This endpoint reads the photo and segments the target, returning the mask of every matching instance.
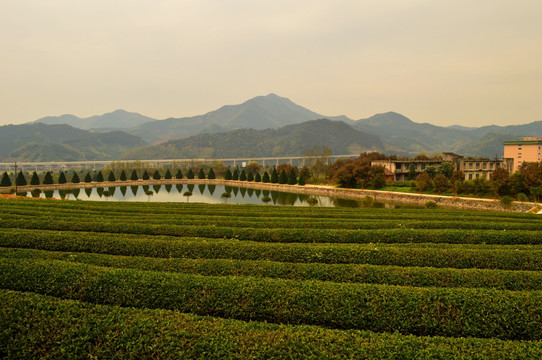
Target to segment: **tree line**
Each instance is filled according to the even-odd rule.
[[[118,177],[112,169],[108,173],[106,177],[101,170],[94,173],[88,171],[84,177],[79,175],[76,171],[71,172],[71,177],[69,181],[70,174],[61,171],[57,176],[48,170],[41,178],[35,170],[31,175],[30,182],[22,171],[18,172],[13,181],[7,172],[3,173],[0,186],[5,187],[9,187],[16,184],[17,186],[36,185],[45,185],[86,182],[85,183],[97,182],[134,181],[155,179],[153,180],[170,179],[216,179],[217,175],[212,167],[206,173],[202,166],[196,175],[192,168],[189,168],[185,176],[180,168],[174,176],[169,168],[162,174],[159,169],[155,169],[154,172],[147,170],[140,171],[133,169],[128,178],[126,170],[121,170]],[[234,180],[297,185],[305,185],[305,180],[303,174],[299,172],[296,168],[288,164],[282,164],[272,169],[271,174],[266,170],[261,175],[259,163],[249,163],[249,166],[245,169],[234,168],[233,172],[229,167],[224,173],[223,178],[227,180]]]

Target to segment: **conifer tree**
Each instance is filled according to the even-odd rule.
[[[175,177],[177,179],[181,179],[183,178],[183,174],[181,170],[179,169],[176,174]]]
[[[89,172],[88,171],[84,179],[85,184],[86,183],[88,183],[92,182],[92,180],[91,176]]]
[[[203,168],[200,168],[200,170],[198,174],[198,179],[205,179],[206,176],[205,175]]]
[[[53,184],[53,178],[50,172],[48,171],[47,171],[44,177],[43,184],[50,185],[48,184]]]
[[[145,180],[149,180],[150,178],[150,177],[147,170],[146,169],[143,173],[142,179]]]
[[[172,179],[172,175],[169,169],[170,168],[168,168],[164,176],[165,179]]]
[[[103,174],[102,174],[101,170],[99,171],[98,172],[96,176],[96,181],[99,182],[103,182],[104,180]]]
[[[265,183],[269,183],[271,181],[270,178],[269,174],[266,170],[262,178],[262,182]]]
[[[190,179],[194,179],[195,175],[192,169],[193,168],[189,168],[189,170],[187,174],[187,178]]]
[[[127,178],[126,174],[124,170],[122,170],[122,171],[119,178],[120,181],[126,181],[127,179]]]
[[[159,169],[156,169],[153,175],[153,179],[155,180],[159,180],[161,179],[161,175],[158,170]]]
[[[295,171],[291,170],[288,176],[288,180],[287,181],[289,185],[296,185],[297,183],[297,179],[295,173]]]
[[[58,182],[59,184],[63,184],[67,183],[67,180],[63,171],[62,170],[59,176]]]
[[[30,184],[33,185],[39,185],[40,183],[39,177],[38,176],[36,172],[34,171],[32,175],[31,181]]]
[[[139,180],[139,177],[136,170],[134,168],[133,171],[132,171],[130,179],[133,181],[135,181]]]
[[[306,183],[304,178],[302,174],[300,173],[299,177],[298,182],[299,185],[304,186]]]
[[[288,181],[288,177],[284,169],[283,169],[280,174],[279,176],[278,183],[281,184],[286,184]]]
[[[80,179],[77,173],[77,172],[74,171],[74,174],[73,174],[71,182],[74,183],[79,183],[80,181]]]
[[[250,170],[247,175],[247,181],[251,182],[254,181],[254,176],[252,172]]]
[[[113,182],[116,180],[115,177],[114,173],[115,172],[111,171],[108,176],[108,181]]]
[[[254,178],[254,181],[257,182],[261,182],[262,180],[262,178],[259,172],[256,172],[256,174]]]
[[[216,176],[214,172],[213,168],[210,168],[210,169],[208,173],[208,179],[216,179]]]
[[[27,182],[25,177],[22,171],[20,171],[16,179],[16,184],[19,186],[23,186],[27,185]]]
[[[7,172],[4,172],[2,178],[1,183],[0,181],[0,186],[4,187],[8,187],[12,185],[11,180],[8,175]]]
[[[229,167],[226,171],[224,178],[226,180],[232,180],[232,173]]]
[[[278,183],[279,181],[278,175],[275,167],[274,166],[271,176],[271,183]]]
[[[245,171],[243,168],[240,174],[239,179],[241,181],[245,181],[247,180],[247,176]]]
[[[239,180],[239,172],[237,168],[236,168],[233,173],[232,176],[232,180]]]

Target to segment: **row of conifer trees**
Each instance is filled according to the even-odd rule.
[[[298,178],[293,170],[288,173],[283,169],[279,176],[275,167],[270,174],[266,171],[261,175],[258,171],[254,174],[250,171],[247,173],[243,168],[240,172],[236,167],[233,172],[228,168],[224,177],[227,180],[234,180],[295,185],[296,184],[305,185],[305,181],[302,174]],[[47,171],[42,181],[37,173],[33,172],[29,183],[21,170],[17,175],[15,180],[17,186],[36,185],[44,184],[45,185],[54,184],[54,180],[51,172]],[[110,171],[106,179],[100,170],[93,177],[90,172],[87,172],[82,181],[88,183],[95,181],[98,182],[110,181],[128,181],[127,173],[123,170],[117,180],[113,171]],[[185,176],[179,168],[174,177],[168,168],[163,176],[160,174],[159,170],[155,170],[151,178],[157,180],[164,179],[181,179]],[[129,180],[135,181],[140,180],[149,180],[151,177],[148,171],[144,171],[140,177],[136,170],[132,170]],[[197,176],[198,179],[215,179],[216,175],[211,167],[206,175],[202,167]],[[0,182],[0,186],[5,187],[12,186],[12,182],[7,172],[4,172]],[[67,175],[61,170],[57,180],[58,184],[68,183]],[[74,183],[81,183],[80,177],[76,171],[74,171],[69,182]],[[196,176],[190,167],[186,175],[186,179],[194,179]]]
[[[233,172],[228,168],[223,179],[228,180],[253,181],[257,182],[272,183],[286,184],[293,185],[299,184],[300,185],[305,185],[305,181],[303,175],[301,174],[297,177],[294,170],[290,170],[289,174],[283,169],[279,175],[275,167],[273,169],[270,176],[267,171],[264,171],[263,176],[258,172],[254,174],[250,171],[247,173],[243,168],[240,172],[236,167]]]

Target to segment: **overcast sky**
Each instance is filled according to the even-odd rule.
[[[44,116],[69,113],[82,117],[102,114],[119,108],[157,118],[180,117],[202,114],[226,104],[237,104],[259,95],[275,93],[323,115],[346,115],[353,119],[365,118],[381,112],[396,111],[415,121],[444,125],[458,124],[468,126],[519,124],[542,120],[542,0],[536,0],[336,0],[332,1],[258,0],[0,0],[0,124],[29,122]]]

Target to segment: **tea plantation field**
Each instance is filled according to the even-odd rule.
[[[0,358],[98,359],[103,358],[218,358],[259,359],[285,358],[448,359],[542,359],[542,219],[539,215],[432,209],[377,209],[311,208],[183,203],[138,203],[2,199],[0,203]]]

